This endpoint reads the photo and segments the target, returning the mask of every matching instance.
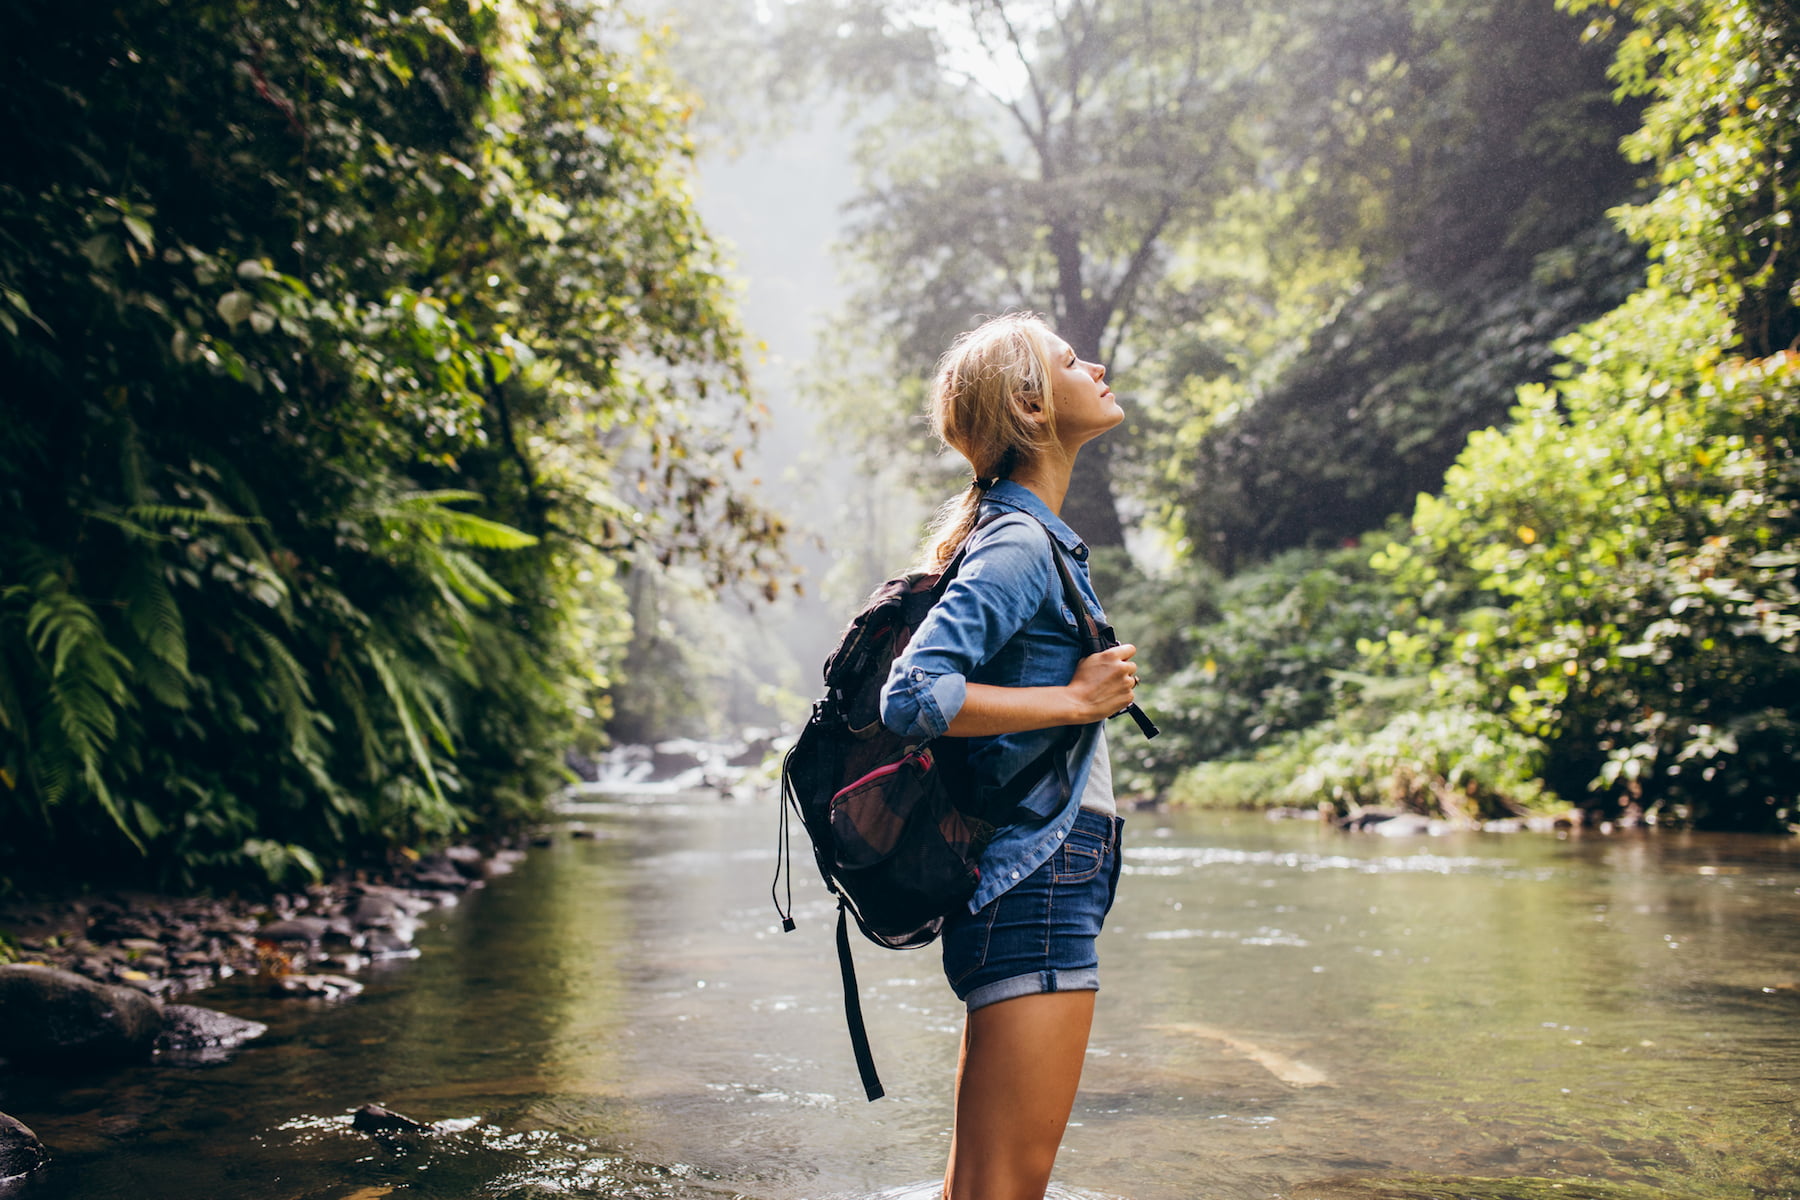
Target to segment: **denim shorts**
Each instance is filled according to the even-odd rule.
[[[1043,865],[975,913],[952,916],[942,934],[945,975],[969,1011],[1017,996],[1060,991],[1098,990],[1099,980],[1095,941],[1115,897],[1120,871],[1122,818],[1082,809],[1063,843]]]

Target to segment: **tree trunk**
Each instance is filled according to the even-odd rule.
[[[1104,437],[1087,444],[1080,452],[1075,463],[1069,491],[1060,514],[1064,521],[1092,547],[1123,546],[1124,536],[1115,501],[1110,475],[1110,447]]]
[[[1076,458],[1069,491],[1060,514],[1066,523],[1092,547],[1124,547],[1124,536],[1111,480],[1111,449],[1109,439],[1118,435],[1116,431],[1086,444]],[[1072,304],[1065,298],[1064,328],[1058,330],[1081,358],[1092,361],[1097,358],[1105,324],[1105,315],[1088,311],[1086,305]]]

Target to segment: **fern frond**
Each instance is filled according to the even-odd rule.
[[[538,540],[535,536],[499,522],[444,506],[455,502],[477,502],[482,498],[478,493],[451,489],[407,491],[390,503],[371,507],[367,512],[378,520],[415,527],[433,540],[447,539],[453,542],[484,549],[513,550],[535,545]]]
[[[212,509],[165,505],[131,505],[117,511],[102,509],[82,509],[83,517],[112,525],[121,530],[134,540],[152,543],[170,541],[170,535],[150,527],[161,526],[197,527],[202,526],[237,528],[267,524],[265,520]]]
[[[357,743],[363,759],[364,775],[370,779],[376,778],[379,771],[381,743],[368,709],[367,698],[359,674],[346,664],[326,672],[326,678],[338,700],[349,713],[357,735]]]
[[[484,604],[491,600],[504,604],[513,603],[513,595],[494,579],[470,555],[454,549],[446,549],[439,553],[447,570],[452,573],[460,585],[459,590],[476,603]]]
[[[305,670],[282,641],[256,622],[243,619],[239,623],[267,654],[271,668],[266,676],[283,719],[290,746],[297,756],[306,757],[315,746],[317,714],[312,706],[313,692]]]
[[[447,804],[425,743],[421,735],[410,704],[394,673],[392,663],[383,650],[371,639],[362,645],[364,656],[375,672],[394,708],[413,759],[424,778],[433,797],[441,804]]]
[[[124,574],[126,622],[147,655],[134,664],[137,673],[158,701],[178,709],[187,705],[187,690],[193,683],[189,670],[187,638],[181,611],[167,585],[160,557],[140,552],[131,555],[130,569]]]
[[[141,854],[147,854],[147,847],[137,831],[132,826],[95,765],[89,764],[83,771],[84,781],[110,818],[115,826]]]
[[[450,727],[454,720],[454,704],[448,683],[442,676],[420,670],[415,660],[407,656],[390,659],[395,677],[414,703],[415,708],[432,737],[448,752],[454,752],[454,740]]]

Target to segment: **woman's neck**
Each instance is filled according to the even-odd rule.
[[[1053,514],[1058,516],[1069,489],[1073,465],[1073,454],[1066,458],[1060,455],[1042,454],[1032,463],[1014,470],[1008,478],[1033,492]]]

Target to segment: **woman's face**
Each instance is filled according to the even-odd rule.
[[[1051,333],[1043,344],[1051,365],[1051,401],[1057,438],[1071,454],[1091,439],[1115,427],[1123,420],[1124,414],[1105,378],[1105,365],[1080,360],[1065,340]]]

